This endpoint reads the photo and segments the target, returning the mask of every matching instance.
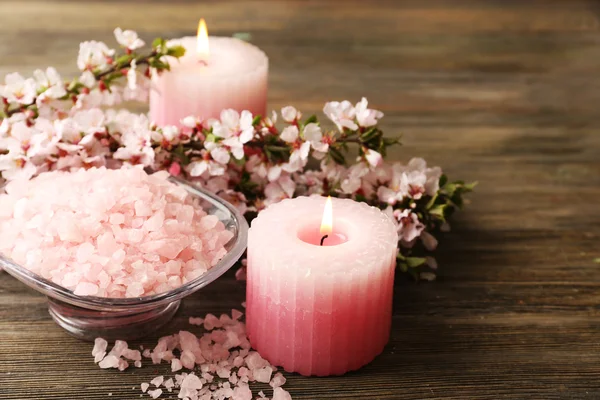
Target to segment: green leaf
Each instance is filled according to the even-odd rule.
[[[115,62],[116,64],[122,66],[127,65],[131,62],[132,56],[130,55],[125,54],[120,56],[115,60]]]
[[[408,271],[408,267],[406,263],[403,261],[401,261],[397,263],[397,265],[403,273]]]
[[[445,218],[445,210],[447,207],[446,203],[441,205],[438,205],[430,209],[429,212],[430,215],[438,218],[444,220]]]
[[[334,161],[339,164],[344,165],[346,163],[344,155],[337,149],[333,147],[330,146],[329,150],[329,154],[333,160]]]
[[[170,47],[168,47],[166,55],[174,57],[179,58],[185,55],[186,50],[184,46],[178,45],[174,45]]]
[[[401,136],[397,136],[399,137],[386,138],[388,137],[383,137],[383,144],[386,146],[397,145],[401,145]]]
[[[447,183],[448,179],[446,175],[444,174],[440,176],[439,183],[439,187],[442,187]]]
[[[166,40],[162,38],[156,38],[152,43],[152,47],[155,49],[157,49],[166,45]]]
[[[379,133],[382,133],[375,127],[373,127],[368,130],[360,135],[360,138],[362,142],[367,142],[371,140],[376,137]]]
[[[438,197],[438,193],[435,193],[435,194],[429,201],[426,206],[426,209],[430,209],[434,206],[435,202],[436,201]]]
[[[317,116],[315,115],[311,115],[304,123],[304,125],[307,125],[311,123],[316,123],[317,121]]]
[[[401,254],[403,253],[398,252],[396,258],[399,260],[405,260],[405,256],[403,255]]]
[[[253,120],[252,123],[253,126],[257,126],[260,122],[262,120],[262,116],[260,115],[256,115]]]
[[[464,184],[463,188],[464,187],[467,191],[473,191],[474,189],[478,184],[478,182],[476,181],[473,182]]]
[[[181,162],[182,164],[186,165],[190,163],[190,161],[189,157],[185,154],[185,150],[182,144],[179,144],[172,152],[174,156],[178,158]]]
[[[426,259],[422,257],[406,257],[405,261],[409,268],[415,268],[425,264]]]

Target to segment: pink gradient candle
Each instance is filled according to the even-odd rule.
[[[231,108],[239,111],[248,110],[254,115],[266,115],[268,65],[268,57],[258,48],[237,38],[219,37],[208,37],[202,19],[198,37],[186,37],[170,41],[185,46],[186,52],[183,58],[170,60],[171,70],[152,77],[152,89],[150,93],[150,119],[160,126],[169,125],[181,126],[181,120],[190,115],[199,117],[203,119],[218,118],[222,110]]]
[[[328,227],[325,212],[326,199],[322,197],[300,197],[282,201],[267,208],[252,222],[248,243],[247,304],[247,332],[252,346],[266,359],[289,372],[318,376],[337,375],[360,368],[380,354],[389,338],[395,265],[398,237],[394,224],[379,209],[347,199],[333,199],[333,214]]]

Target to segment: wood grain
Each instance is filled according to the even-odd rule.
[[[403,132],[405,145],[392,156],[402,160],[418,155],[444,167],[449,176],[481,182],[466,213],[458,215],[451,234],[444,235],[439,250],[440,273],[437,282],[416,284],[399,275],[396,284],[392,338],[385,352],[366,368],[343,377],[317,379],[288,375],[288,389],[295,399],[596,399],[600,398],[600,265],[593,260],[599,256],[600,212],[597,205],[600,194],[600,80],[600,4],[596,1],[190,1],[0,1],[0,75],[16,70],[28,74],[35,68],[53,64],[65,75],[74,75],[78,42],[89,39],[110,41],[113,27],[137,29],[147,41],[158,35],[175,37],[193,33],[198,17],[204,16],[213,35],[251,32],[253,41],[268,53],[271,63],[269,102],[274,109],[292,103],[307,113],[319,112],[325,100],[366,97],[387,115],[382,125],[387,133]],[[92,362],[90,345],[69,337],[50,320],[43,298],[3,273],[0,277],[0,399],[138,399],[140,391],[132,387],[166,369],[153,366],[122,373],[99,370]],[[152,343],[158,336],[184,328],[188,317],[237,308],[244,297],[244,286],[230,274],[186,300],[173,323],[142,343]]]

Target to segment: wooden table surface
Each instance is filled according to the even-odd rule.
[[[367,98],[387,115],[382,124],[386,133],[404,133],[404,146],[393,155],[400,160],[419,155],[444,168],[451,177],[481,182],[466,212],[457,215],[452,232],[442,238],[438,256],[440,267],[438,281],[418,284],[398,276],[395,287],[393,330],[388,348],[369,367],[343,377],[307,378],[289,374],[287,388],[295,399],[507,399],[600,399],[600,262],[600,211],[598,205],[600,194],[600,4],[596,1],[245,1],[5,1],[0,2],[0,75],[15,71],[30,74],[34,68],[55,65],[66,77],[76,74],[75,58],[80,40],[95,39],[110,42],[114,26],[136,29],[147,41],[158,35],[177,37],[194,33],[198,17],[204,16],[213,35],[251,32],[253,42],[269,53],[271,65],[269,101],[273,109],[292,103],[307,113],[319,112],[325,100]],[[122,373],[97,369],[90,355],[91,345],[69,337],[50,320],[44,298],[4,273],[0,275],[0,399],[108,399],[138,399],[140,391],[132,387],[166,369],[153,366]],[[186,326],[187,317],[227,311],[244,300],[244,286],[230,274],[186,300],[172,324],[141,343],[152,343],[160,335],[173,333]]]

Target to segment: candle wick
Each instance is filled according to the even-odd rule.
[[[328,236],[329,235],[325,235],[321,238],[320,242],[320,246],[323,246],[324,239],[325,240]]]

